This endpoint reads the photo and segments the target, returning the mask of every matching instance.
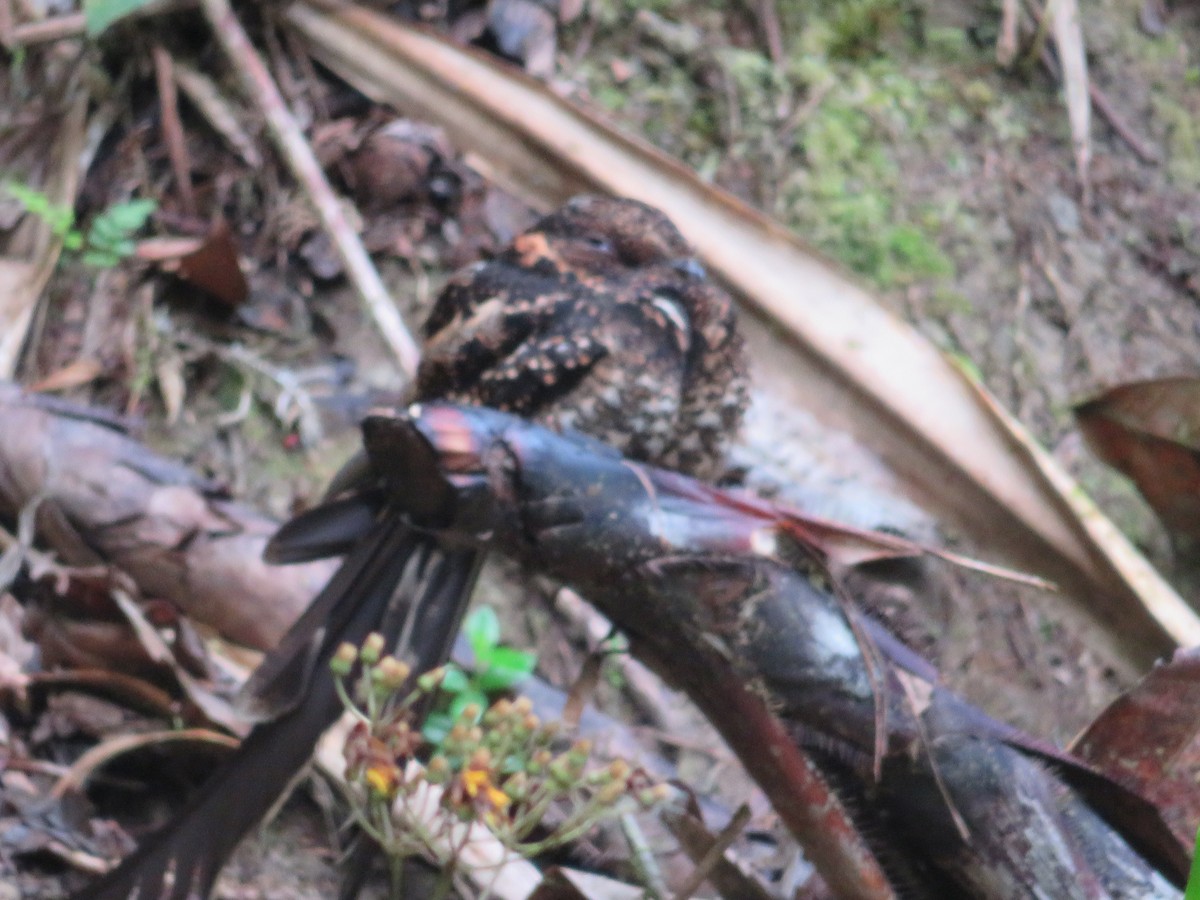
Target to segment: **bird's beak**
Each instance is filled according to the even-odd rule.
[[[705,280],[707,275],[705,267],[699,260],[694,257],[683,257],[672,261],[671,267],[682,274],[697,280]]]

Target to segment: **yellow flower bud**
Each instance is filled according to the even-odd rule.
[[[373,665],[378,661],[386,643],[384,637],[380,634],[376,632],[372,632],[365,640],[360,654],[360,658],[364,664],[369,666]]]
[[[479,747],[472,753],[469,763],[469,767],[477,769],[485,769],[490,768],[492,761],[492,753],[485,747]]]
[[[533,706],[532,701],[527,697],[522,695],[512,702],[512,708],[514,713],[524,716],[532,712]]]
[[[411,672],[411,667],[394,656],[388,655],[381,660],[374,674],[376,679],[381,686],[390,691],[398,690],[407,680]]]
[[[337,649],[330,662],[330,668],[337,677],[346,677],[351,671],[358,658],[358,651],[356,647],[348,642],[344,642]]]
[[[612,805],[625,795],[626,791],[626,786],[624,781],[613,781],[603,786],[596,794],[596,799],[599,804],[606,807]]]

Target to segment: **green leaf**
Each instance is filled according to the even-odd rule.
[[[55,236],[65,240],[69,238],[83,240],[80,232],[73,228],[74,220],[74,214],[71,210],[63,208],[51,208],[43,217],[51,229]]]
[[[96,37],[118,20],[149,5],[152,0],[84,0],[83,5],[85,17],[87,32],[90,37]]]
[[[536,665],[537,657],[536,653],[507,646],[501,646],[496,648],[491,661],[493,667],[511,669],[528,674],[532,672]]]
[[[89,249],[83,253],[82,260],[85,265],[97,268],[111,268],[116,266],[122,257],[108,250],[96,249]]]
[[[88,231],[86,243],[88,248],[84,261],[91,265],[110,267],[134,253],[136,248],[132,235],[141,228],[157,206],[155,200],[141,199],[117,204],[102,213],[93,220]]]
[[[98,217],[92,223],[88,230],[88,242],[97,245],[106,245],[115,243],[127,237],[127,232],[118,228],[110,221]]]
[[[94,218],[89,231],[89,242],[98,246],[103,246],[129,240],[143,225],[156,208],[156,203],[151,200],[137,200],[115,205]]]
[[[49,207],[49,201],[45,194],[26,185],[13,182],[6,182],[3,187],[8,193],[20,202],[30,212],[38,212],[37,206],[40,205],[42,211]]]
[[[477,667],[486,667],[493,649],[500,643],[500,624],[494,609],[489,606],[482,606],[470,614],[464,624],[464,631],[475,655]]]
[[[470,682],[469,678],[459,667],[447,665],[441,685],[441,690],[447,693],[454,694],[459,694],[468,689]]]
[[[502,646],[494,649],[488,667],[476,675],[475,682],[478,687],[489,694],[510,689],[530,675],[536,666],[536,654]]]
[[[1191,868],[1186,886],[1185,895],[1185,900],[1200,900],[1200,832],[1198,832],[1194,852]]]
[[[157,208],[156,201],[149,199],[137,199],[115,205],[103,213],[97,221],[103,220],[111,223],[122,232],[128,235],[134,233],[143,227],[149,218]]]
[[[21,203],[29,213],[43,220],[50,228],[56,237],[67,239],[71,234],[75,219],[73,210],[66,206],[53,204],[45,193],[25,185],[9,182],[4,185],[5,190]]]
[[[113,258],[113,262],[108,265],[114,265],[122,259],[132,255],[137,247],[130,239],[97,240],[94,235],[89,234],[86,244],[87,252],[105,255]]]

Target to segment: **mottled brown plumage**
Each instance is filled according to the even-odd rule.
[[[424,328],[425,351],[410,398],[483,404],[525,416],[552,427],[586,432],[632,457],[705,477],[717,472],[746,404],[746,364],[730,298],[710,283],[675,226],[660,212],[636,201],[579,196],[517,238],[501,255],[456,274],[439,296]],[[342,641],[358,644],[373,630],[392,640],[405,633],[409,641],[397,650],[420,672],[445,660],[477,569],[476,553],[441,548],[435,538],[413,530],[389,502],[388,493],[404,483],[403,472],[381,472],[361,454],[338,476],[328,502],[284,525],[268,549],[268,558],[282,563],[345,552],[347,557],[333,579],[255,674],[253,691],[268,715],[174,822],[148,840],[118,869],[76,896],[93,900],[119,900],[135,892],[144,900],[206,896],[227,856],[305,762],[318,736],[341,712],[327,662]]]
[[[442,292],[424,328],[425,351],[415,387],[417,400],[441,399],[490,406],[558,427],[580,430],[613,445],[631,457],[694,474],[713,475],[738,425],[746,402],[746,365],[730,297],[707,280],[676,227],[660,212],[636,201],[587,196],[575,199],[519,237],[496,259],[471,267],[454,278]]]

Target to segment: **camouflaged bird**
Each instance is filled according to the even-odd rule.
[[[717,473],[747,403],[744,352],[729,296],[709,282],[677,229],[660,211],[635,201],[586,196],[575,199],[519,237],[498,258],[472,266],[448,282],[423,328],[424,354],[416,380],[415,399],[463,402],[497,408],[563,429],[577,429],[608,443],[632,458],[702,476]]]
[[[609,444],[629,457],[705,478],[717,474],[747,404],[746,359],[730,297],[709,281],[678,230],[661,211],[632,200],[581,195],[538,222],[495,258],[469,267],[453,277],[440,294],[423,328],[424,352],[411,394],[412,401],[443,400],[492,406],[562,430],[577,430]],[[255,674],[250,689],[265,718],[177,817],[108,875],[74,896],[97,900],[207,897],[222,866],[247,830],[262,817],[307,761],[318,737],[342,712],[327,664],[341,642],[359,645],[371,631],[381,632],[390,643],[405,635],[396,652],[420,673],[446,660],[478,569],[477,552],[444,547],[388,502],[392,490],[421,491],[420,485],[404,485],[403,471],[381,472],[360,453],[335,480],[326,502],[284,525],[266,550],[268,560],[293,562],[346,553],[340,569]],[[420,507],[406,495],[406,510]]]

